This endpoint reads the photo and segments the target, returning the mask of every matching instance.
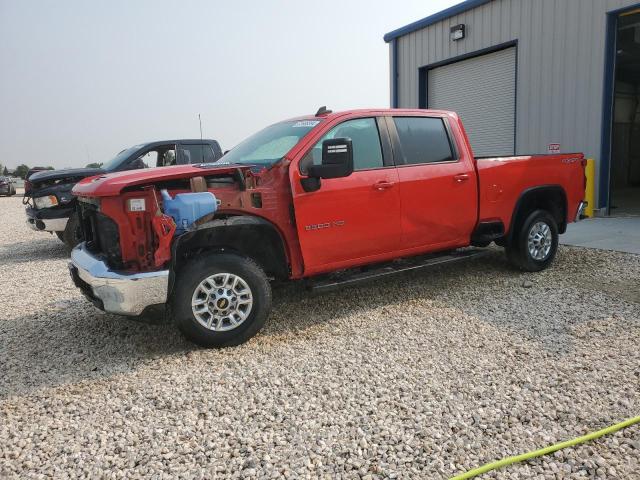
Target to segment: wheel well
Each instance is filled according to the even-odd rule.
[[[179,269],[181,263],[201,253],[213,251],[233,252],[252,259],[264,270],[267,276],[282,279],[289,278],[289,268],[283,239],[272,223],[258,217],[246,216],[234,216],[223,219],[216,219],[199,226],[197,230],[185,233],[172,245],[173,270]]]
[[[565,233],[567,224],[567,204],[566,193],[562,187],[553,185],[555,186],[548,186],[536,187],[523,192],[517,202],[511,220],[508,238],[510,239],[514,233],[530,213],[535,210],[540,209],[550,212],[556,221],[559,233]]]

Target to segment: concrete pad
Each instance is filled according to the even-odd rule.
[[[569,224],[566,234],[560,236],[560,244],[617,251],[629,253],[640,254],[640,217],[600,217]]]

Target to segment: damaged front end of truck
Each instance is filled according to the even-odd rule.
[[[72,251],[70,269],[74,282],[95,305],[108,312],[126,315],[141,315],[148,307],[166,303],[172,290],[175,274],[183,262],[207,251],[229,249],[251,253],[263,259],[277,275],[287,275],[286,260],[280,236],[271,223],[260,216],[272,216],[278,211],[272,186],[274,171],[267,175],[248,166],[204,165],[171,167],[143,172],[124,172],[94,177],[81,181],[73,191],[78,198],[78,218],[84,241]],[[280,248],[269,247],[276,241]]]

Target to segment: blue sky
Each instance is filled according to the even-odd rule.
[[[0,162],[12,168],[21,163],[30,165],[83,166],[90,161],[106,161],[123,148],[145,141],[199,136],[197,113],[202,113],[204,136],[218,139],[225,150],[267,124],[289,117],[313,112],[323,104],[335,110],[352,108],[389,106],[388,46],[382,39],[384,33],[460,2],[453,0],[355,0],[311,2],[289,1],[158,1],[0,0],[0,139],[5,153]]]

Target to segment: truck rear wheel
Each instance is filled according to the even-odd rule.
[[[239,345],[255,335],[263,326],[270,312],[272,300],[270,284],[263,270],[252,260],[238,255],[226,253],[216,253],[200,257],[185,266],[177,275],[171,306],[174,320],[180,330],[188,339],[201,346],[218,348]]]
[[[512,239],[506,246],[507,257],[512,265],[521,270],[532,272],[540,271],[547,268],[553,260],[556,254],[559,240],[558,229],[555,219],[550,213],[544,210],[532,211],[513,233]]]

